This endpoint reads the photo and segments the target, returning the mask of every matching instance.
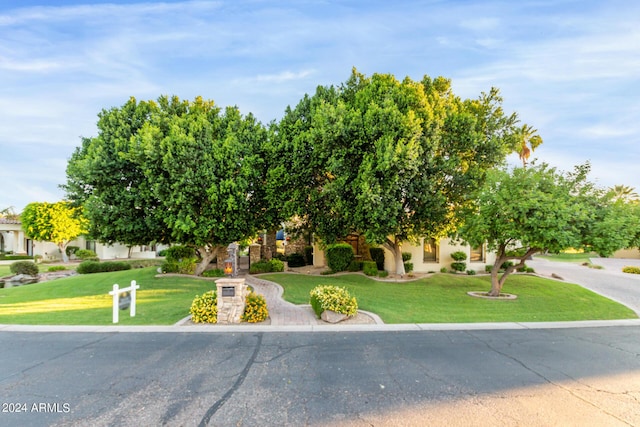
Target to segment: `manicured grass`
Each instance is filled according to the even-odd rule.
[[[167,276],[156,278],[156,267],[107,273],[84,275],[6,289],[0,289],[0,324],[112,325],[112,298],[108,293],[116,283],[122,288],[129,287],[131,280],[136,280],[140,288],[137,295],[136,317],[130,318],[128,310],[120,312],[120,325],[163,325],[172,324],[187,316],[194,297],[216,287],[214,281],[185,277]]]
[[[296,304],[308,304],[310,290],[320,284],[344,286],[357,298],[359,308],[376,313],[387,323],[452,323],[599,320],[638,318],[633,311],[624,306],[576,285],[550,280],[528,275],[515,275],[507,279],[502,292],[516,294],[519,298],[509,301],[499,301],[474,298],[467,295],[467,291],[489,291],[491,279],[487,276],[469,276],[442,274],[410,282],[399,283],[376,281],[359,274],[332,276],[313,276],[298,274],[274,273],[260,277],[281,284],[285,290],[284,299]]]
[[[545,259],[551,261],[562,262],[581,263],[590,263],[590,258],[599,258],[598,254],[591,252],[585,253],[581,252],[573,253],[568,253],[564,253],[554,254],[545,254],[547,255],[536,254],[535,258]]]

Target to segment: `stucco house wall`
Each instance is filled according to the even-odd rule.
[[[635,247],[637,248],[632,248],[624,249],[617,251],[612,255],[612,258],[629,259],[640,259],[640,248]]]
[[[437,261],[424,261],[424,243],[425,239],[421,239],[419,244],[404,243],[402,247],[402,252],[407,252],[413,254],[410,261],[414,266],[413,271],[417,273],[439,272],[444,267],[450,270],[453,260],[450,255],[452,252],[461,251],[467,253],[467,270],[474,270],[480,272],[484,271],[487,264],[493,264],[496,258],[495,253],[489,252],[483,246],[481,261],[470,261],[471,248],[467,245],[453,243],[448,239],[439,239],[437,247]],[[314,267],[327,267],[326,258],[324,250],[320,247],[318,243],[313,244],[313,251]],[[384,248],[385,256],[385,270],[389,272],[395,272],[394,258],[391,251]]]
[[[472,270],[480,272],[484,272],[486,264],[493,264],[496,258],[495,253],[487,251],[485,246],[482,249],[482,257],[480,261],[470,261],[471,248],[467,245],[460,244],[451,242],[449,238],[439,239],[437,246],[437,261],[427,260],[424,259],[424,237],[419,244],[404,243],[402,247],[402,252],[407,252],[412,254],[411,258],[409,262],[413,263],[413,272],[420,273],[438,272],[443,268],[451,269],[451,263],[454,262],[450,254],[457,251],[461,251],[467,253],[467,259],[464,261],[467,265],[467,270]],[[395,272],[395,267],[393,254],[385,248],[385,270],[391,272]]]

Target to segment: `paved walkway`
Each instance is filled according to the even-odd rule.
[[[275,326],[282,325],[317,325],[318,323],[312,311],[307,307],[295,305],[286,301],[282,298],[283,288],[278,284],[264,280],[254,276],[245,275],[246,283],[250,285],[254,288],[255,292],[264,296],[269,310],[269,316],[271,320],[271,325]]]

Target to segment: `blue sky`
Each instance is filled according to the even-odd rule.
[[[281,117],[287,105],[295,105],[305,93],[313,93],[317,85],[339,84],[347,79],[353,67],[366,74],[387,73],[419,80],[425,75],[450,77],[456,95],[471,99],[494,86],[500,88],[506,112],[517,111],[522,121],[537,128],[545,143],[532,156],[565,170],[585,161],[592,162],[591,178],[604,188],[620,183],[640,189],[640,3],[626,0],[535,0],[313,1],[123,1],[54,1],[2,0],[0,4],[0,209],[13,205],[19,212],[28,202],[62,200],[64,193],[57,186],[65,182],[66,162],[82,137],[96,136],[97,115],[101,110],[123,105],[132,95],[139,100],[155,99],[164,94],[192,100],[198,94],[222,106],[237,105],[243,113],[253,112],[264,124]]]

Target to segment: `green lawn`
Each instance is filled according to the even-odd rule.
[[[168,276],[156,278],[156,267],[115,272],[82,275],[40,283],[0,290],[0,324],[112,325],[112,298],[108,293],[116,282],[122,288],[129,287],[131,280],[136,280],[139,286],[135,318],[131,318],[128,311],[120,311],[120,325],[160,325],[173,324],[188,315],[190,306],[195,296],[215,288],[215,282],[201,279]]]
[[[581,263],[590,263],[590,258],[599,258],[598,254],[591,252],[585,253],[579,252],[577,253],[567,253],[551,254],[543,255],[539,254],[535,255],[535,258],[545,259],[551,261],[562,262]]]
[[[467,295],[467,291],[489,291],[491,279],[487,276],[468,276],[445,274],[437,274],[431,277],[404,283],[380,282],[358,274],[335,276],[316,276],[275,273],[260,277],[281,284],[285,290],[284,299],[296,304],[308,304],[310,290],[318,284],[328,284],[344,286],[357,298],[359,308],[376,313],[387,323],[445,323],[554,321],[599,320],[637,318],[636,314],[626,307],[576,285],[525,275],[515,275],[508,278],[502,291],[518,295],[517,300],[499,301],[474,298]]]
[[[265,279],[279,282],[285,289],[284,298],[296,304],[307,304],[310,290],[318,284],[333,284],[347,287],[357,298],[360,308],[377,314],[387,323],[407,323],[553,321],[637,318],[636,313],[621,305],[575,285],[524,275],[511,276],[508,280],[503,292],[518,294],[518,299],[511,301],[495,301],[478,299],[467,296],[465,292],[489,290],[489,277],[437,274],[432,277],[404,283],[378,282],[360,274],[333,276],[315,276],[279,273],[260,276]],[[0,324],[112,325],[112,299],[108,293],[116,282],[121,288],[129,286],[131,280],[136,280],[139,286],[136,318],[130,318],[127,311],[120,311],[120,325],[160,325],[173,324],[188,315],[189,308],[194,297],[215,288],[215,282],[195,278],[168,276],[156,278],[156,267],[117,272],[84,275],[7,289],[0,289]]]

